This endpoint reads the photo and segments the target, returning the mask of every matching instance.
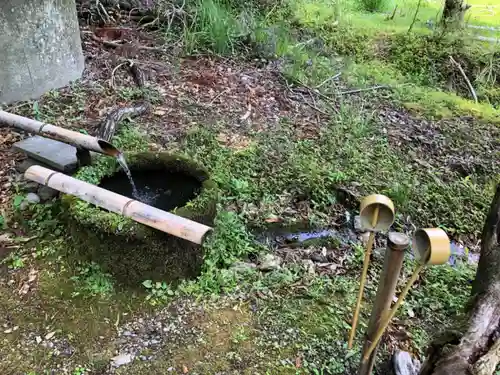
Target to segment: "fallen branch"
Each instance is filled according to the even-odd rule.
[[[129,118],[133,118],[143,114],[150,110],[150,104],[146,102],[143,102],[131,107],[116,108],[112,110],[107,116],[100,128],[97,136],[98,138],[109,142],[112,138],[118,128],[119,123],[126,117]]]
[[[147,50],[160,52],[164,52],[168,46],[161,47],[157,47],[145,46],[140,44],[127,42],[121,43],[123,41],[115,41],[115,42],[104,40],[96,36],[93,32],[89,31],[82,31],[82,33],[90,35],[91,39],[104,45],[104,46],[116,49],[117,48],[122,48],[126,47],[130,48],[134,48],[142,50]]]
[[[318,85],[317,84],[316,89],[318,89],[325,84],[340,77],[341,73],[340,71],[339,73],[338,73],[322,82]]]
[[[340,92],[337,93],[337,95],[345,95],[357,93],[361,92],[370,91],[381,89],[391,89],[391,87],[387,85],[376,85],[378,86],[374,86],[366,88],[357,89]]]
[[[464,79],[467,85],[472,96],[476,103],[478,103],[478,99],[475,91],[470,81],[465,72],[459,63],[450,55],[450,60],[453,65],[456,66],[459,71]]]
[[[334,112],[338,113],[338,110],[332,105],[336,102],[333,99],[322,93],[318,90],[312,88],[297,78],[293,77],[292,79],[293,81],[306,89],[308,94],[311,95],[313,94],[326,101],[328,105]],[[280,75],[284,80],[287,87],[290,92],[294,93],[288,82],[287,76],[281,72],[279,72]],[[305,100],[302,94],[303,101],[309,106],[321,113],[327,115],[329,115],[315,106],[313,106]]]

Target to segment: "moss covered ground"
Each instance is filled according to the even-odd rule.
[[[114,70],[112,53],[99,43],[84,37],[85,54],[94,56],[82,81],[31,102],[18,103],[4,109],[93,135],[103,116],[113,108],[146,99],[153,105],[149,114],[125,121],[113,141],[125,154],[140,151],[168,151],[188,158],[205,167],[216,187],[209,200],[216,199],[215,231],[204,246],[203,266],[198,276],[172,285],[165,280],[144,278],[130,288],[95,259],[82,259],[68,227],[68,209],[58,200],[20,210],[26,191],[13,179],[1,216],[4,233],[0,247],[4,255],[0,277],[0,374],[307,374],[355,374],[382,261],[374,255],[354,349],[348,351],[346,342],[364,254],[359,237],[295,247],[258,242],[259,233],[281,228],[313,227],[343,230],[350,227],[361,197],[374,192],[388,195],[396,204],[397,216],[393,229],[411,234],[417,226],[439,226],[470,252],[477,252],[481,228],[495,185],[500,181],[499,152],[498,45],[474,40],[476,29],[442,35],[425,23],[440,11],[436,3],[424,2],[410,33],[416,2],[402,2],[391,21],[392,4],[381,4],[378,12],[366,12],[364,3],[348,4],[306,0],[286,1],[244,9],[230,2],[206,1],[192,2],[198,8],[197,21],[186,28],[162,29],[161,36],[182,49],[155,56],[150,50],[141,51],[135,62],[150,76],[145,87],[137,89],[124,69]],[[384,338],[375,371],[385,374],[384,363],[395,348],[406,349],[421,358],[430,339],[454,320],[467,302],[476,265],[458,262],[425,270]],[[268,251],[283,258],[282,267],[265,273],[255,268],[235,269],[235,262],[254,263]],[[477,91],[479,103],[473,101],[461,77],[449,64],[450,54],[462,65]],[[115,162],[102,158],[93,166],[80,171],[78,177],[91,182]],[[495,26],[497,4],[490,4],[494,13],[490,20],[478,6],[471,8],[471,23]],[[117,368],[111,367],[113,357],[134,352],[134,360]],[[85,217],[97,216],[96,209],[85,204],[73,205]],[[400,283],[408,278],[414,263],[408,256]],[[303,262],[326,251],[328,261]],[[113,214],[110,225],[125,225]],[[139,30],[133,40],[143,40]],[[376,244],[383,248],[383,235]],[[156,39],[158,31],[147,31]],[[114,73],[114,86],[108,83]]]

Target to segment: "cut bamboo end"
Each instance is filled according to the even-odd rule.
[[[395,219],[395,210],[393,202],[386,196],[379,194],[374,194],[364,198],[360,205],[360,218],[362,227],[377,231],[384,231],[390,228]],[[374,217],[378,210],[377,220],[375,224],[373,224]]]
[[[202,244],[208,233],[212,231],[211,227],[156,208],[132,199],[88,183],[49,169],[36,165],[27,169],[25,173],[25,178],[47,186],[64,193],[75,196],[85,201],[130,218],[135,221],[169,234],[189,241],[198,244]]]
[[[445,231],[439,228],[426,228],[422,229],[418,229],[415,233],[413,239],[413,245],[417,261],[422,264],[433,265],[440,265],[448,262],[451,252],[450,241]]]
[[[98,139],[94,137],[74,131],[38,121],[4,111],[0,111],[0,125],[3,124],[21,129],[31,133],[39,134],[42,136],[53,138],[62,142],[67,143],[86,150],[92,151],[110,156],[116,157],[120,152],[119,150],[107,141]]]

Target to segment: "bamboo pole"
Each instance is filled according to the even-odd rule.
[[[213,229],[207,226],[148,205],[88,183],[37,165],[27,169],[24,175],[28,179],[47,186],[64,193],[75,196],[85,201],[130,218],[135,221],[167,233],[187,240],[197,244],[201,244],[206,236]]]
[[[4,111],[0,111],[0,125],[16,127],[30,133],[38,134],[42,136],[54,138],[62,142],[74,145],[78,148],[95,152],[115,157],[120,154],[120,151],[110,143],[104,140],[98,139],[89,135],[84,134],[52,125],[13,114]]]
[[[448,260],[451,254],[450,243],[449,239],[445,231],[439,228],[421,228],[414,233],[413,244],[415,250],[416,258],[419,263],[399,296],[397,301],[391,310],[384,314],[383,319],[374,335],[373,339],[366,351],[363,354],[362,362],[367,362],[377,346],[379,341],[390,322],[403,302],[410,289],[417,279],[420,273],[426,265],[438,265],[445,264]]]
[[[412,286],[418,277],[419,273],[421,272],[425,265],[426,264],[419,264],[414,271],[409,280],[405,286],[393,308],[386,314],[377,331],[374,336],[373,340],[363,355],[363,362],[369,361],[368,360],[376,348],[378,344],[380,339],[384,333],[390,322],[395,315],[398,309]]]
[[[385,255],[383,270],[381,277],[367,330],[363,349],[363,353],[369,348],[373,341],[374,335],[379,329],[383,318],[389,310],[396,290],[397,283],[403,263],[404,257],[404,251],[409,245],[409,238],[404,234],[394,232],[390,232],[388,236],[387,247]],[[377,346],[373,351],[366,361],[362,361],[359,368],[358,375],[370,375],[373,368]]]
[[[371,253],[375,237],[375,233],[373,229],[369,234],[369,238],[367,243],[366,248],[363,264],[363,268],[361,278],[355,309],[352,321],[350,334],[348,342],[348,349],[352,348],[354,338],[357,326],[362,299],[370,260]],[[378,204],[374,210],[372,218],[371,227],[375,228],[377,224],[379,215],[379,209]]]

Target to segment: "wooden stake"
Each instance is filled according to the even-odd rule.
[[[376,227],[378,219],[379,213],[379,207],[380,206],[376,205],[373,212],[372,221],[372,230],[370,233],[368,242],[366,248],[365,255],[363,263],[363,268],[358,296],[352,322],[351,330],[348,343],[348,349],[351,349],[352,347],[358,320],[360,307],[363,295],[364,287],[366,282],[366,278],[369,264],[371,252],[375,236],[374,228]]]

